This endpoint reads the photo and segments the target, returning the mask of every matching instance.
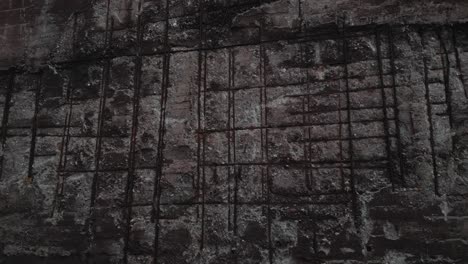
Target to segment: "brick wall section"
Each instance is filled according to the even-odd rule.
[[[29,25],[27,21],[27,15],[28,11],[32,6],[31,2],[26,0],[9,0],[1,1],[0,6],[0,46],[2,47],[0,50],[0,57],[3,65],[14,65],[19,63],[24,54],[27,43],[25,34]]]

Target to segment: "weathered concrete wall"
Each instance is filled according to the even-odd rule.
[[[0,28],[2,32],[0,58],[0,263],[409,263],[468,263],[468,23],[468,1],[337,1],[288,0],[268,1],[177,0],[158,1],[26,1],[0,0]]]

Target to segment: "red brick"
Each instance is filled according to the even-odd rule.
[[[10,26],[5,28],[5,36],[7,40],[13,39],[17,39],[21,37],[21,30],[22,30],[20,25],[16,25],[14,26]]]
[[[10,0],[4,0],[0,1],[0,11],[6,10],[10,9]]]
[[[14,9],[22,8],[23,6],[23,0],[12,0],[11,3],[11,8]]]
[[[23,10],[19,9],[15,9],[17,10],[13,10],[1,11],[0,14],[0,25],[14,25],[24,23],[24,14]]]

